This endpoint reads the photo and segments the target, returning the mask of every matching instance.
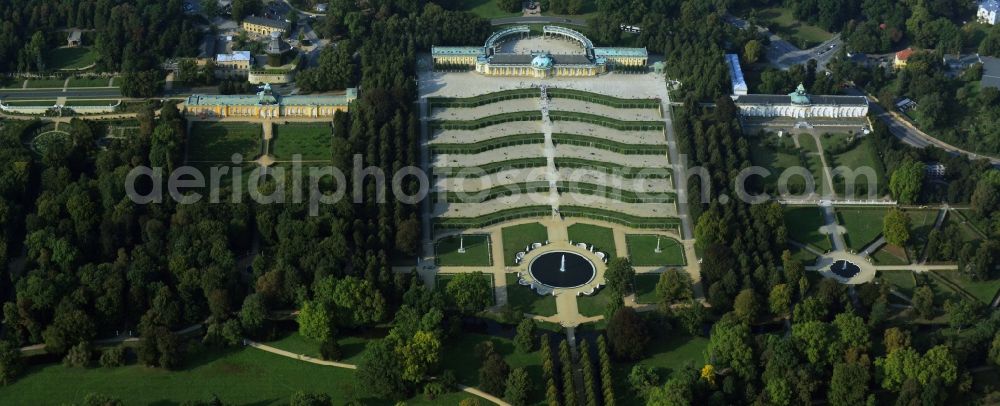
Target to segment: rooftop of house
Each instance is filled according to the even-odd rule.
[[[907,48],[896,53],[895,55],[895,59],[904,61],[909,59],[915,52],[912,48]]]
[[[235,51],[229,54],[217,54],[216,58],[216,62],[232,62],[245,61],[249,62],[251,59],[251,55],[250,51]]]
[[[284,21],[255,16],[248,16],[244,18],[243,22],[246,23],[265,26],[271,28],[284,30],[288,28],[288,24]]]

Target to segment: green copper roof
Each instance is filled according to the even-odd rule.
[[[802,83],[800,83],[795,91],[789,94],[791,98],[791,102],[794,104],[810,104],[811,102],[809,96],[806,91]]]
[[[479,55],[483,53],[483,48],[479,47],[465,46],[467,47],[448,47],[432,46],[432,55]]]

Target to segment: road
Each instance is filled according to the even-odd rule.
[[[521,24],[541,24],[556,23],[569,25],[584,26],[588,25],[586,20],[582,18],[573,18],[546,16],[532,16],[528,17],[509,17],[492,19],[491,24],[496,26],[498,25]]]
[[[757,30],[769,38],[770,44],[767,50],[767,57],[769,62],[780,69],[786,70],[795,65],[806,63],[810,59],[815,59],[817,63],[817,70],[822,71],[830,60],[836,54],[838,49],[842,44],[839,34],[811,49],[803,50],[763,27],[757,26]],[[726,21],[737,28],[746,29],[749,25],[748,21],[732,16],[725,16]]]
[[[965,155],[970,159],[974,160],[981,159],[988,159],[994,167],[1000,168],[1000,158],[984,156],[958,148],[937,139],[921,131],[903,119],[886,111],[878,102],[860,90],[852,87],[845,90],[845,94],[868,97],[869,101],[870,114],[885,123],[890,131],[894,135],[906,144],[918,148],[925,148],[932,145],[955,155]]]

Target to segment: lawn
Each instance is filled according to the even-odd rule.
[[[577,297],[578,312],[582,315],[588,317],[604,315],[605,310],[611,299],[611,293],[606,289],[601,289],[595,294],[591,296],[582,295]]]
[[[634,266],[682,266],[686,264],[683,244],[672,238],[659,236],[660,253],[656,253],[657,242],[658,238],[654,235],[631,235],[626,235],[626,241],[629,258]]]
[[[79,88],[102,87],[108,87],[110,78],[71,78],[69,82],[69,88]]]
[[[874,144],[874,137],[864,137],[855,141],[853,147],[835,155],[828,162],[832,168],[843,166],[860,173],[870,171],[875,175],[871,179],[862,176],[856,177],[853,193],[856,198],[867,198],[870,189],[877,195],[879,182],[887,178],[884,174],[884,170]],[[835,143],[847,144],[848,135],[837,135],[831,136],[823,136],[824,147],[828,152]],[[847,195],[843,177],[837,176],[834,179],[838,194]]]
[[[813,246],[824,252],[832,249],[832,244],[829,236],[821,233],[819,229],[825,225],[825,216],[820,208],[811,206],[801,207],[796,207],[786,206],[783,210],[783,214],[789,238],[799,243]]]
[[[529,287],[519,285],[517,275],[509,272],[506,276],[508,305],[515,311],[542,316],[553,316],[556,312],[556,304],[555,297],[550,295],[539,295]]]
[[[964,291],[984,303],[991,303],[1000,287],[1000,279],[989,280],[985,281],[973,281],[963,274],[956,271],[934,271],[934,274],[953,283],[958,286]]]
[[[293,160],[293,154],[300,154],[303,161],[329,161],[332,156],[332,128],[326,124],[284,124],[273,126],[274,137],[271,141],[271,153],[277,161]]]
[[[660,274],[637,274],[634,279],[636,299],[637,303],[644,303],[648,304],[653,303],[657,303],[659,299],[656,293],[655,289],[660,277]]]
[[[615,242],[613,232],[610,228],[586,224],[577,223],[568,227],[568,238],[575,243],[583,242],[594,246],[595,251],[599,251],[607,253],[612,258],[617,256]]]
[[[345,404],[352,401],[389,405],[395,402],[369,399],[366,383],[357,381],[354,372],[350,370],[311,364],[250,348],[222,350],[202,349],[188,355],[188,360],[180,370],[174,371],[146,367],[134,364],[118,368],[68,368],[58,364],[30,367],[24,375],[0,390],[0,404],[20,405],[39,404],[79,404],[88,393],[99,393],[120,398],[124,404],[178,404],[186,402],[208,402],[214,395],[227,404],[279,405],[287,403],[291,395],[297,391],[329,393],[335,404]],[[407,404],[454,404],[468,396],[460,393],[452,393],[431,403],[421,396],[409,400]]]
[[[915,288],[915,281],[913,273],[910,271],[901,270],[897,271],[879,271],[879,276],[887,283],[891,285],[900,293],[906,296],[911,297],[913,293],[913,289]]]
[[[4,101],[4,104],[11,106],[52,106],[56,104],[56,100],[34,101],[22,101]]]
[[[705,353],[709,340],[703,337],[694,337],[681,333],[665,337],[655,337],[650,343],[646,351],[649,356],[636,363],[615,363],[613,369],[613,378],[617,383],[615,392],[619,404],[645,404],[645,400],[628,386],[628,376],[633,366],[637,364],[645,365],[653,368],[660,377],[661,384],[670,378],[674,373],[679,371],[689,363],[699,370],[705,363]]]
[[[751,157],[753,164],[767,169],[770,173],[764,180],[765,191],[772,194],[779,194],[778,181],[781,175],[789,169],[807,166],[814,179],[814,186],[817,190],[821,190],[821,176],[819,170],[818,156],[801,156],[803,154],[817,151],[811,136],[785,135],[780,138],[774,133],[769,133],[751,143]],[[806,180],[801,176],[788,176],[787,183],[788,192],[792,194],[801,194],[805,193]],[[794,137],[798,137],[802,148],[795,148],[795,141]]]
[[[27,88],[55,88],[62,89],[65,83],[65,79],[30,79],[27,84]]]
[[[461,11],[467,11],[486,19],[518,16],[522,13],[510,13],[500,9],[497,4],[497,0],[464,0],[462,2]]]
[[[447,286],[456,274],[437,274],[435,277],[435,289],[445,294]],[[493,290],[494,284],[493,275],[489,273],[484,273],[480,276],[487,281],[491,289],[491,304],[494,305],[496,304],[495,290]]]
[[[923,256],[923,249],[928,241],[929,233],[933,230],[938,214],[938,210],[907,210],[906,213],[911,219],[911,236],[910,245],[916,248],[916,253],[919,257]]]
[[[475,387],[479,385],[479,375],[478,371],[482,363],[477,356],[475,349],[476,345],[487,340],[493,342],[495,351],[502,356],[511,368],[525,368],[532,379],[533,389],[529,399],[541,399],[544,395],[544,387],[541,383],[542,369],[541,365],[540,352],[524,353],[515,348],[512,340],[493,336],[464,332],[454,339],[444,343],[446,355],[441,357],[441,370],[453,370],[460,384]]]
[[[845,242],[849,248],[855,251],[860,251],[879,236],[882,232],[882,228],[883,218],[886,213],[886,209],[870,208],[837,208],[837,214],[838,220],[841,225],[846,228],[847,233],[844,236]]]
[[[834,35],[821,28],[796,20],[792,14],[791,9],[782,7],[775,7],[758,10],[759,24],[763,25],[789,42],[803,49],[811,48],[831,38]]]
[[[792,258],[798,260],[804,265],[808,266],[814,264],[819,257],[809,251],[795,246],[789,245],[788,248],[792,254]]]
[[[944,305],[947,300],[958,300],[967,296],[958,291],[947,283],[944,277],[942,277],[937,273],[926,273],[918,275],[918,285],[927,285],[931,287],[934,294],[934,302],[936,306],[940,307]]]
[[[45,58],[49,68],[53,70],[68,69],[79,69],[87,67],[95,63],[97,56],[97,52],[88,47],[75,47],[77,48],[64,47],[47,51]]]
[[[504,264],[507,266],[514,266],[516,254],[532,243],[538,242],[543,243],[548,240],[547,228],[539,223],[532,223],[502,228],[502,238],[504,253]]]
[[[491,257],[490,236],[483,234],[475,234],[477,235],[450,236],[439,239],[435,244],[435,249],[436,263],[440,266],[490,266],[494,263]],[[465,253],[459,253],[458,251],[460,247],[464,247]]]
[[[904,265],[912,263],[907,256],[905,250],[902,248],[897,246],[886,244],[881,248],[874,252],[871,256],[874,264],[879,265]]]
[[[188,145],[187,158],[189,162],[205,161],[230,162],[232,155],[237,152],[242,155],[245,162],[256,159],[260,154],[262,139],[262,129],[260,124],[238,123],[207,123],[197,122],[192,125],[192,131],[188,138]]]

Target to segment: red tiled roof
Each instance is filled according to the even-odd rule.
[[[899,60],[906,60],[914,54],[914,50],[912,48],[908,48],[903,50],[896,53],[895,57]]]

